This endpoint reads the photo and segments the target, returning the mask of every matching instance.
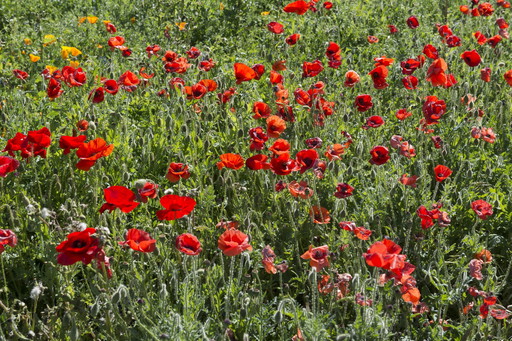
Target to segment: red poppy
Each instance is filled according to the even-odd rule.
[[[447,71],[447,65],[443,58],[439,58],[434,60],[427,72],[427,76],[426,80],[432,83],[432,86],[444,86],[447,82],[447,77],[445,72]]]
[[[169,165],[166,177],[170,182],[175,183],[179,181],[181,179],[187,179],[190,177],[190,173],[188,169],[188,165],[187,165],[183,163],[177,163],[173,162]]]
[[[374,44],[379,42],[379,39],[375,36],[369,35],[371,36],[367,36],[367,40],[370,44]]]
[[[0,156],[0,177],[6,177],[8,173],[14,172],[18,168],[20,164],[17,160],[7,156]]]
[[[158,190],[159,186],[153,182],[144,180],[140,180],[136,182],[137,194],[137,201],[139,201],[145,203],[148,201],[148,198],[152,199],[156,198],[158,194]]]
[[[402,74],[409,75],[413,74],[415,70],[421,66],[421,64],[418,60],[414,59],[409,59],[401,62],[400,65],[402,69]]]
[[[218,93],[217,95],[221,103],[223,104],[227,103],[236,92],[236,89],[232,87],[227,90],[221,93]]]
[[[408,174],[403,174],[399,180],[399,182],[403,184],[404,185],[416,188],[417,186],[416,182],[419,177],[420,176],[414,175],[410,177],[409,178]]]
[[[108,43],[108,44],[111,48],[113,50],[118,47],[121,46],[125,43],[125,41],[124,37],[120,36],[117,36],[109,38]]]
[[[412,116],[412,113],[407,111],[407,109],[403,108],[405,109],[399,109],[395,114],[396,118],[400,120],[404,120],[409,117]]]
[[[453,173],[451,169],[446,166],[442,165],[437,165],[434,169],[434,174],[437,182],[441,182],[448,178],[452,173]]]
[[[277,138],[279,137],[281,133],[283,133],[286,128],[286,124],[285,121],[278,116],[274,115],[268,117],[266,121],[267,125],[267,133],[268,137],[273,138]]]
[[[474,67],[480,64],[481,62],[481,58],[477,51],[475,50],[471,50],[473,51],[466,51],[461,54],[461,57],[468,66],[473,67]]]
[[[267,26],[268,30],[271,32],[275,34],[281,34],[284,32],[284,28],[283,25],[277,22],[270,22]]]
[[[67,239],[59,244],[56,248],[56,251],[59,252],[57,259],[58,264],[65,265],[71,265],[81,260],[84,265],[89,264],[97,255],[101,248],[99,245],[99,239],[93,235],[97,230],[93,228],[87,228],[83,231],[79,232],[75,232],[68,234]]]
[[[218,239],[218,248],[222,251],[224,255],[229,256],[235,256],[241,254],[244,250],[252,251],[252,247],[249,243],[249,237],[245,234],[239,230],[233,229],[229,229],[224,232]]]
[[[106,141],[100,138],[95,138],[97,139],[81,144],[75,154],[81,159],[76,165],[77,168],[84,171],[88,171],[95,163],[99,158],[107,156],[111,154],[114,148],[114,145],[107,145]]]
[[[321,61],[317,60],[316,60],[312,62],[303,62],[303,67],[302,65],[303,72],[302,77],[305,78],[309,77],[313,77],[319,74],[323,69],[323,65]]]
[[[311,98],[310,94],[302,89],[298,88],[293,92],[295,99],[296,103],[300,105],[311,107]]]
[[[330,221],[330,215],[328,210],[323,207],[318,206],[314,206],[310,208],[310,213],[309,211],[310,216],[315,224],[328,224]]]
[[[104,95],[105,91],[103,87],[99,87],[94,89],[89,93],[88,99],[92,101],[92,103],[100,103],[104,101]]]
[[[492,254],[489,250],[483,249],[481,251],[476,253],[474,256],[475,259],[483,260],[482,261],[487,264],[492,262],[493,259]],[[487,202],[486,204],[487,204],[490,206]]]
[[[340,66],[342,62],[340,46],[334,42],[330,42],[328,46],[326,51],[326,55],[329,60],[329,67],[336,69]]]
[[[136,197],[135,193],[129,189],[123,186],[112,186],[104,189],[104,197],[107,202],[101,206],[100,210],[100,214],[107,210],[111,212],[118,208],[124,213],[128,213],[134,210],[140,203],[134,201]]]
[[[86,81],[86,73],[80,68],[76,69],[70,66],[65,66],[62,70],[62,78],[66,84],[70,87],[78,87],[83,85]]]
[[[274,84],[283,83],[284,79],[282,75],[277,72],[273,70],[271,70],[270,73],[270,77],[269,79],[271,84]]]
[[[480,130],[481,137],[483,140],[487,142],[492,144],[493,143],[496,141],[496,136],[492,129],[493,128],[490,128],[482,127],[481,132]]]
[[[415,150],[413,146],[407,141],[404,141],[399,147],[399,151],[401,155],[406,157],[409,158],[416,156]]]
[[[245,81],[249,81],[256,78],[258,75],[256,71],[244,64],[240,63],[235,63],[234,66],[234,70],[236,79],[236,83],[239,84]]]
[[[276,192],[280,192],[287,188],[287,184],[284,181],[280,180],[275,184],[274,190],[275,189]]]
[[[61,90],[61,83],[56,79],[52,77],[49,82],[48,84],[47,91],[47,95],[50,99],[54,99],[60,97],[63,92],[63,90]]]
[[[336,188],[336,192],[334,194],[335,197],[340,198],[346,198],[353,195],[353,193],[352,193],[354,189],[353,187],[346,183],[339,183]]]
[[[184,57],[180,57],[169,63],[164,64],[164,68],[167,73],[175,73],[182,74],[186,72],[192,65],[192,64],[188,63],[188,59]]]
[[[115,26],[111,23],[109,22],[105,22],[105,25],[106,31],[112,34],[117,32],[117,30]]]
[[[500,18],[496,19],[496,25],[501,29],[505,29],[509,27],[509,25],[504,18]]]
[[[301,167],[300,172],[301,174],[315,165],[315,163],[319,156],[318,157],[318,152],[314,149],[306,149],[299,151],[296,155],[296,160],[299,166]]]
[[[18,69],[15,69],[12,71],[14,76],[19,79],[24,80],[29,77],[28,73]]]
[[[258,154],[249,158],[245,161],[246,167],[252,170],[269,169],[271,168],[270,163],[267,162],[268,158],[266,155]]]
[[[280,175],[287,175],[294,171],[299,171],[300,167],[296,161],[296,160],[290,158],[290,155],[287,153],[282,153],[277,157],[271,158],[271,169],[275,174]]]
[[[130,71],[126,71],[125,73],[120,76],[117,83],[125,90],[129,92],[133,92],[137,87],[137,85],[141,82],[138,78],[134,73]]]
[[[290,193],[293,197],[299,197],[303,199],[306,199],[311,198],[314,193],[314,192],[308,185],[306,181],[302,181],[298,182],[297,181],[293,181],[288,184],[288,189]]]
[[[187,55],[190,59],[194,59],[198,58],[201,54],[201,51],[195,47],[191,47],[186,53]]]
[[[0,229],[0,254],[4,252],[6,244],[7,245],[11,247],[15,247],[17,244],[17,237],[15,233],[12,230],[8,229]]]
[[[308,2],[301,0],[287,4],[283,9],[283,11],[289,13],[294,13],[300,15],[302,15],[306,13],[310,7]]]
[[[439,55],[437,50],[433,45],[429,44],[426,44],[423,49],[423,53],[429,58],[434,60],[439,58]]]
[[[398,31],[398,30],[395,25],[388,25],[388,27],[391,35],[392,34],[396,34]]]
[[[381,65],[380,65],[376,67],[376,68],[369,72],[369,74],[371,77],[374,84],[374,88],[379,89],[383,89],[389,86],[389,84],[385,82],[388,75],[388,70],[385,66]]]
[[[327,245],[322,246],[314,248],[311,244],[308,251],[301,255],[301,259],[310,259],[310,266],[314,268],[316,272],[320,272],[324,268],[330,265],[328,260],[329,254],[329,249]]]
[[[372,164],[376,165],[380,165],[384,164],[389,161],[390,157],[388,148],[387,148],[383,146],[375,146],[370,152],[372,158],[368,161]]]
[[[480,77],[483,81],[488,82],[490,82],[491,74],[491,69],[488,67],[486,67],[480,70]]]
[[[305,139],[307,140],[305,142],[309,149],[310,148],[321,148],[323,141],[318,137],[316,137],[314,138]]]
[[[402,81],[403,84],[406,89],[411,90],[417,89],[418,83],[418,78],[412,75],[410,75],[403,78]]]
[[[360,82],[360,77],[355,71],[351,70],[350,70],[346,72],[345,77],[344,86],[347,87],[353,87],[358,83]]]
[[[502,40],[502,36],[500,35],[495,35],[487,40],[488,45],[489,45],[493,48],[495,48],[500,41]]]
[[[119,245],[124,246],[128,246],[133,250],[145,253],[153,252],[156,248],[156,241],[150,237],[149,233],[142,230],[134,229],[130,229],[125,233],[125,242],[118,242]]]
[[[264,266],[265,271],[270,274],[275,274],[277,273],[277,269],[275,265],[274,264],[276,256],[274,252],[270,246],[266,245],[262,250],[262,263]]]
[[[491,4],[487,2],[486,2],[478,5],[478,12],[479,12],[481,16],[490,16],[493,14],[494,10]]]
[[[116,95],[118,91],[119,87],[117,82],[115,80],[111,79],[103,81],[105,91],[112,95]]]
[[[460,12],[462,12],[464,14],[469,14],[469,7],[466,5],[461,5],[459,8]]]
[[[443,144],[443,141],[441,137],[439,136],[432,136],[431,139],[434,144],[434,146],[437,150],[438,149],[442,148]]]
[[[20,151],[21,158],[27,158],[35,156],[39,156],[45,159],[47,154],[47,149],[51,143],[51,133],[48,128],[44,127],[39,130],[29,131],[27,135],[21,133],[17,133],[14,138],[8,140],[6,146],[1,152],[8,152],[10,156],[15,157],[14,151]]]
[[[508,85],[512,87],[512,69],[510,70],[509,70],[505,72],[503,78],[504,76],[504,78],[508,84]]]
[[[362,94],[357,96],[354,104],[358,111],[360,112],[364,112],[372,108],[373,106],[372,98],[371,96],[366,94]]]
[[[477,31],[473,33],[473,36],[477,39],[477,43],[480,45],[487,43],[487,39],[485,35],[479,31]]]
[[[336,160],[341,160],[341,155],[345,154],[345,150],[346,148],[341,144],[334,144],[330,146],[329,146],[324,154],[329,160],[329,161]]]
[[[406,256],[400,254],[402,248],[389,239],[384,238],[382,241],[378,241],[371,245],[367,252],[363,254],[366,262],[369,266],[379,267],[388,270],[397,270],[399,271],[404,268]]]
[[[422,109],[425,119],[427,125],[438,124],[440,119],[445,113],[446,108],[446,104],[444,100],[440,100],[435,96],[427,96],[423,105]]]
[[[328,10],[332,9],[333,5],[333,3],[328,1],[327,1],[323,3],[323,7]]]
[[[296,33],[297,34],[293,34],[287,37],[285,40],[286,43],[291,46],[295,45],[299,39],[300,39],[301,35]]]
[[[388,58],[385,56],[381,56],[383,57],[378,57],[374,58],[375,63],[375,67],[382,66],[388,66],[392,64],[393,64],[394,60],[393,58]]]
[[[380,127],[380,126],[384,125],[385,121],[384,120],[381,116],[374,115],[376,116],[367,117],[366,122],[362,127],[363,129],[376,128]]]
[[[254,78],[255,80],[259,80],[261,77],[265,72],[265,66],[262,64],[256,64],[252,66],[251,69],[255,71],[256,75]]]
[[[471,207],[480,219],[485,220],[487,219],[487,217],[493,214],[492,206],[490,204],[483,200],[480,199],[473,202],[472,201]]]
[[[261,150],[265,147],[265,143],[268,139],[268,137],[262,127],[258,127],[254,128],[251,128],[248,133],[251,139],[251,143],[250,148],[251,151],[257,150]]]
[[[230,153],[226,153],[219,156],[219,157],[221,161],[216,163],[216,165],[219,170],[225,167],[232,169],[237,170],[243,167],[244,163],[244,160],[241,155],[237,154]]]
[[[185,233],[176,237],[175,244],[176,248],[181,252],[187,255],[193,256],[197,255],[202,251],[201,244],[196,236],[189,233]]]
[[[166,51],[163,57],[162,56],[162,61],[167,62],[174,62],[177,58],[178,60],[178,54],[176,52],[167,50],[169,51]]]
[[[271,113],[271,109],[269,105],[263,102],[256,102],[253,104],[253,108],[252,110],[254,114],[252,117],[255,119],[264,118],[265,118],[269,117]]]
[[[64,148],[63,155],[69,154],[71,150],[72,149],[76,149],[80,147],[85,141],[87,137],[84,135],[80,135],[78,136],[62,136],[59,141],[59,147],[63,150]]]
[[[175,220],[187,215],[191,213],[194,208],[197,202],[192,198],[184,196],[172,195],[165,195],[160,198],[160,204],[166,209],[157,211],[156,213],[159,220]]]
[[[406,20],[406,22],[409,28],[413,29],[417,29],[415,28],[419,27],[419,22],[417,18],[418,17],[412,16]]]
[[[198,66],[198,69],[205,72],[209,71],[214,67],[216,63],[210,58],[211,59],[201,61]]]

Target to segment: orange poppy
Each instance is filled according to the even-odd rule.
[[[216,165],[219,170],[225,167],[228,168],[232,169],[237,170],[243,167],[245,163],[245,162],[241,155],[237,154],[230,153],[226,153],[219,156],[219,157],[221,161],[216,163]]]
[[[263,102],[256,102],[253,104],[253,108],[252,110],[254,114],[252,118],[256,119],[269,117],[271,113],[271,109],[269,105]]]
[[[236,83],[239,84],[245,81],[249,81],[256,78],[258,76],[257,75],[256,71],[244,64],[240,63],[235,63],[234,66],[234,70],[236,79]]]
[[[288,189],[293,197],[299,197],[303,199],[306,199],[311,198],[314,193],[314,192],[308,185],[306,181],[302,181],[298,182],[297,181],[293,181],[288,184]]]
[[[445,72],[448,68],[446,63],[443,58],[439,58],[435,60],[434,60],[427,72],[427,76],[426,81],[431,82],[433,86],[442,86],[446,84],[447,82],[447,76]]]
[[[252,247],[249,243],[249,237],[244,233],[239,230],[229,229],[224,232],[218,239],[218,248],[222,250],[223,254],[227,256],[235,256],[241,254],[244,250],[252,251]]]
[[[286,129],[286,125],[285,121],[278,116],[274,115],[271,116],[266,119],[267,127],[267,133],[268,137],[274,138],[278,138],[282,132]]]
[[[360,82],[360,77],[355,71],[351,70],[350,70],[346,72],[345,77],[344,86],[347,87],[353,87],[358,83]]]
[[[512,87],[512,69],[507,71],[506,71],[504,75],[504,78],[508,84],[508,85]]]
[[[318,206],[314,206],[310,208],[310,215],[313,220],[313,223],[318,224],[326,224],[330,222],[330,218],[329,211],[323,207]]]
[[[318,273],[324,268],[330,265],[328,260],[329,254],[329,249],[327,245],[322,246],[314,248],[310,245],[308,251],[301,255],[301,259],[310,259],[310,266],[314,268]]]

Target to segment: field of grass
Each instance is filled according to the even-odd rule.
[[[512,103],[512,48],[504,22],[512,22],[512,8],[492,1],[493,12],[483,1],[332,1],[332,8],[322,1],[283,10],[290,2],[261,0],[95,1],[28,0],[21,5],[13,0],[0,1],[0,246],[0,340],[507,340],[512,338],[512,201]],[[131,228],[148,232],[153,243],[120,245]],[[272,118],[253,118],[255,101],[268,104]],[[186,165],[191,176],[174,177],[167,171],[172,162]],[[176,237],[192,233],[201,243],[180,248]],[[417,89],[406,89],[402,80],[410,68],[418,81]],[[244,161],[258,154],[268,158],[259,171]],[[460,54],[474,49],[482,60],[474,66]],[[239,167],[219,158],[228,152],[243,157]],[[91,151],[98,138],[113,146],[107,152]],[[361,78],[353,87],[346,84],[346,73],[353,69]],[[304,69],[317,59],[324,69],[316,75]],[[359,95],[369,95],[374,106],[354,105]],[[405,185],[399,181],[404,174],[417,176],[416,186]],[[115,96],[105,91],[107,79],[120,86]],[[277,138],[289,141],[289,153],[277,150]],[[73,148],[66,154],[63,136],[75,137]],[[284,33],[272,33],[268,25],[273,21],[283,25]],[[446,166],[453,172],[441,180],[438,165]],[[430,43],[439,54],[426,57],[424,47]],[[295,46],[285,42],[291,34],[301,34]],[[413,115],[400,120],[395,112],[402,108]],[[261,77],[250,67],[258,63],[266,68]],[[162,216],[166,200],[179,200]],[[491,69],[490,81],[481,78],[481,69]],[[379,146],[390,155],[370,155]],[[129,70],[138,81],[122,80]],[[215,64],[208,72],[202,66],[210,60]],[[472,208],[481,199],[493,209],[483,206]],[[181,203],[195,201],[188,211]],[[321,145],[305,141],[320,138]],[[337,143],[340,155],[332,157]]]

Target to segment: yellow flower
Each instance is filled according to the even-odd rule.
[[[56,42],[57,39],[56,38],[54,35],[48,34],[50,35],[45,35],[43,39],[43,46],[47,46]]]
[[[77,61],[70,61],[70,66],[76,69],[77,68],[78,68],[80,63]]]
[[[132,24],[136,22],[136,18],[135,17],[131,17],[133,18],[130,18],[130,20]]]
[[[177,25],[180,31],[181,31],[185,30],[185,26],[188,24],[185,22],[181,22],[179,23],[175,23],[176,27]]]
[[[63,59],[67,59],[69,57],[69,53],[70,54],[75,57],[83,53],[75,47],[62,46],[61,49],[61,55]]]
[[[97,48],[103,48],[103,47],[100,43],[99,45],[98,43]]]
[[[89,16],[88,15],[87,20],[90,24],[93,24],[97,22],[98,18],[99,17],[93,16]]]
[[[29,55],[31,62],[35,63],[35,62],[39,61],[41,57],[40,56],[32,55],[34,54],[29,54]]]
[[[53,74],[58,68],[54,66],[48,65],[46,65],[45,68],[46,69],[48,70],[50,74]]]
[[[111,21],[109,20],[103,20],[102,22],[105,24],[111,23]]]
[[[25,45],[30,45],[32,44],[32,40],[28,38],[26,38],[23,40]]]
[[[224,10],[225,8],[224,4],[221,2],[220,5],[220,10]]]
[[[266,16],[270,14],[270,12],[268,11],[264,12],[261,12],[262,17],[263,16]]]
[[[79,24],[80,24],[84,23],[87,18],[85,17],[79,17],[78,20]]]

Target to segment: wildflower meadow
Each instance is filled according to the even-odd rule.
[[[509,1],[456,0],[277,1],[255,0],[114,1],[2,0],[0,4],[0,340],[512,340],[512,142],[512,49],[508,31],[512,11]]]

